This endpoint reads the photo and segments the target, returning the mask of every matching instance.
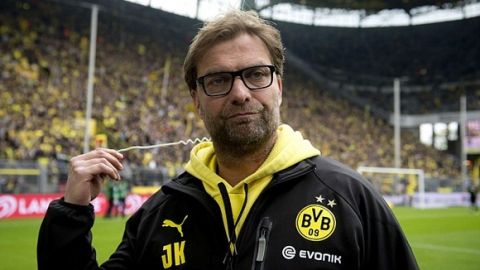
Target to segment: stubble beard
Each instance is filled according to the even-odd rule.
[[[234,155],[240,156],[255,152],[260,149],[270,141],[275,134],[280,122],[279,111],[278,106],[271,111],[269,111],[264,107],[257,111],[259,114],[254,117],[240,121],[236,121],[223,117],[215,119],[211,117],[207,117],[205,123],[216,148],[221,148],[222,151],[230,153]]]

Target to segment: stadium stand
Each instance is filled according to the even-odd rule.
[[[403,78],[402,112],[409,114],[433,113],[459,110],[458,102],[452,104],[452,100],[458,101],[461,94],[467,94],[469,102],[468,107],[474,110],[480,109],[480,82],[479,78],[480,62],[480,35],[480,17],[462,20],[422,25],[394,27],[362,28],[328,27],[309,26],[282,22],[277,23],[283,33],[285,46],[299,57],[307,60],[320,75],[339,84],[338,88],[343,91],[349,91],[349,94],[360,97],[387,112],[392,112],[393,97],[392,92],[385,91],[384,86],[391,88],[393,78]]]
[[[57,191],[65,180],[66,162],[70,156],[80,154],[85,120],[85,96],[88,56],[88,43],[90,24],[90,10],[68,1],[7,0],[0,2],[0,160],[8,160],[9,164],[32,160],[41,160],[49,165],[49,182]],[[101,9],[99,20],[93,110],[95,122],[95,134],[104,134],[108,141],[108,147],[117,149],[133,145],[144,145],[207,136],[206,132],[194,109],[182,75],[182,61],[193,32],[201,25],[200,21],[121,1],[101,1],[105,5],[115,5],[115,8]],[[325,85],[319,85],[293,66],[286,66],[283,119],[302,132],[326,155],[331,156],[355,168],[359,166],[393,166],[393,128],[383,119],[372,113],[369,106],[355,107],[347,100],[334,96]],[[428,27],[423,30],[412,28],[388,30],[343,30],[279,23],[289,53],[312,59],[314,65],[321,66],[326,62],[331,68],[324,76],[332,76],[336,66],[344,70],[369,69],[381,77],[401,74],[383,67],[382,61],[376,62],[359,52],[386,47],[384,58],[388,61],[404,61],[409,73],[401,75],[415,74],[424,63],[432,63],[426,69],[429,78],[457,73],[474,74],[480,70],[479,61],[471,61],[460,70],[461,63],[451,62],[445,70],[442,62],[429,62],[401,49],[406,33],[422,36],[415,31],[435,31]],[[124,177],[136,185],[160,183],[180,170],[189,153],[190,146],[180,146],[147,151],[134,151],[127,153],[128,167]],[[417,137],[407,131],[402,131],[402,166],[425,169],[427,177],[440,183],[442,179],[456,179],[459,175],[459,160],[453,156],[420,144]],[[166,62],[170,62],[167,95],[163,97],[162,90]],[[351,43],[348,39],[350,35],[362,41],[367,34],[376,37],[373,43]],[[434,97],[437,108],[445,108],[443,92]],[[429,45],[436,42],[435,37],[419,40]],[[478,56],[478,51],[462,51],[470,57]],[[478,22],[459,22],[478,28]],[[478,44],[478,36],[465,41]],[[5,177],[0,183],[11,186]],[[386,36],[396,36],[389,44]],[[425,92],[419,95],[431,100]],[[418,106],[426,105],[419,98]],[[430,110],[416,107],[415,111]],[[473,94],[479,96],[479,88]],[[301,34],[311,30],[307,36]],[[466,37],[458,33],[460,39]]]

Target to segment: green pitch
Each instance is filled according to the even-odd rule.
[[[470,270],[479,269],[480,265],[480,212],[474,212],[467,208],[430,209],[425,210],[406,208],[394,208],[395,213],[403,228],[410,242],[422,270]],[[36,269],[36,246],[38,231],[41,221],[37,219],[29,219],[25,220],[0,220],[0,268],[4,270],[13,270]],[[121,238],[126,219],[109,219],[97,218],[93,229],[94,241],[99,262],[105,261],[115,249]]]
[[[480,269],[480,212],[475,212],[467,208],[424,209],[398,208],[393,209],[406,234],[417,258],[421,270],[471,270]]]

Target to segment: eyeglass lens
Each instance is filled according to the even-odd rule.
[[[273,72],[270,66],[255,66],[257,67],[252,67],[236,72],[224,72],[216,73],[204,76],[203,81],[203,85],[205,90],[208,95],[219,95],[226,94],[230,91],[233,84],[234,77],[241,76],[241,78],[246,87],[252,90],[260,89],[268,87],[272,82],[272,78]]]

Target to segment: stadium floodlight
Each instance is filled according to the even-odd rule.
[[[399,168],[383,167],[375,167],[361,166],[357,168],[358,172],[363,175],[368,173],[371,174],[379,174],[399,176],[406,175],[412,175],[417,177],[418,190],[417,192],[419,200],[417,207],[420,208],[426,208],[425,199],[425,186],[424,171],[421,169]]]
[[[91,131],[90,128],[91,114],[92,110],[93,90],[94,79],[95,65],[96,43],[97,35],[98,13],[99,8],[98,5],[92,5],[91,22],[90,42],[89,61],[88,71],[87,90],[87,99],[86,110],[85,123],[84,146],[84,153],[89,152],[90,136]]]
[[[461,161],[461,176],[463,181],[467,181],[468,176],[467,175],[467,161],[466,140],[466,135],[467,109],[467,105],[466,96],[462,95],[460,99],[460,125],[461,147],[461,155],[460,159]]]
[[[401,101],[400,100],[400,79],[396,78],[395,78],[393,83],[394,97],[394,167],[399,168],[401,163],[401,156],[400,154],[401,150],[400,119],[401,115],[400,108]]]

